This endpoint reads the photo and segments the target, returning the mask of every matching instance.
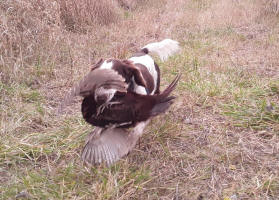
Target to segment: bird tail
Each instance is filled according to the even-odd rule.
[[[173,100],[177,97],[171,96],[169,96],[174,89],[175,89],[178,82],[181,76],[181,74],[178,74],[172,82],[161,94],[157,95],[158,102],[157,103],[153,108],[151,111],[151,116],[155,116],[165,112],[170,106],[171,104],[172,106]]]
[[[81,157],[83,161],[87,163],[87,164],[96,165],[103,163],[110,167],[114,163],[119,160],[130,152],[135,146],[138,139],[143,133],[144,129],[150,120],[140,123],[130,131],[124,128],[102,128],[96,127],[92,133],[89,136],[86,143],[84,148],[83,148]]]
[[[150,43],[148,44],[142,48],[142,51],[148,54],[150,51],[150,53],[154,53],[158,55],[162,61],[166,61],[168,58],[168,57],[173,55],[179,51],[180,49],[179,44],[177,41],[170,39],[165,39],[159,42]]]

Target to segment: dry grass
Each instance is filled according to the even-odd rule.
[[[13,199],[17,196],[32,199],[224,199],[277,199],[279,194],[279,103],[279,75],[278,50],[279,42],[278,5],[277,1],[249,0],[187,0],[161,1],[157,0],[131,1],[102,1],[0,1],[0,117],[0,183],[1,199]],[[78,103],[69,115],[62,117],[57,116],[55,111],[65,91],[77,80],[86,73],[92,64],[102,57],[107,58],[112,57],[125,58],[141,46],[167,37],[177,39],[183,48],[180,54],[163,63],[158,61],[162,71],[162,87],[172,80],[178,70],[184,73],[176,92],[178,98],[176,103],[166,115],[154,119],[148,128],[138,147],[127,157],[110,168],[103,167],[91,168],[81,165],[79,154],[85,138],[92,128],[81,119]]]
[[[66,29],[72,31],[86,31],[91,25],[91,27],[97,24],[100,25],[107,25],[117,21],[118,17],[116,1],[110,0],[104,0],[100,1],[96,0],[83,0],[79,1],[69,0],[62,0],[58,1],[60,9],[60,17]]]

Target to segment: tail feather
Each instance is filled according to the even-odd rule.
[[[178,82],[181,77],[181,73],[179,74],[178,74],[172,82],[162,93],[158,95],[160,100],[164,101],[165,98],[169,96],[171,92],[175,89]]]
[[[159,42],[152,43],[148,44],[141,49],[146,52],[149,52],[154,53],[158,55],[162,61],[164,61],[168,59],[168,57],[173,55],[180,50],[179,43],[176,41],[170,39],[166,39]],[[147,48],[147,51],[146,50]]]
[[[163,102],[155,105],[151,111],[151,116],[156,116],[160,114],[165,113],[168,108],[173,104],[173,101],[172,100],[168,100],[168,101]]]
[[[176,76],[176,77],[172,82],[162,93],[157,96],[158,102],[153,108],[151,111],[151,116],[156,116],[165,112],[173,103],[173,100],[177,97],[171,96],[169,96],[170,94],[175,88],[181,76],[181,74],[180,74]]]

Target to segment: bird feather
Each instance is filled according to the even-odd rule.
[[[82,160],[87,163],[94,165],[104,163],[108,166],[112,165],[114,163],[119,160],[124,156],[128,154],[135,146],[138,139],[142,134],[144,129],[149,122],[149,120],[141,123],[135,128],[130,130],[123,128],[102,128],[96,127],[93,131],[88,137],[87,141],[82,151]]]
[[[110,69],[101,69],[97,68],[89,72],[80,82],[73,86],[69,92],[65,95],[64,99],[60,105],[59,110],[58,108],[58,113],[62,113],[66,106],[70,105],[73,101],[76,96],[80,96],[85,97],[90,95],[93,94],[96,89],[102,87],[109,89],[114,89],[119,92],[126,93],[128,85],[125,83],[125,79],[115,71]]]

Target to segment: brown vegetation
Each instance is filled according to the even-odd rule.
[[[18,1],[0,1],[0,169],[0,191],[2,199],[14,199],[16,195],[22,195],[27,198],[42,199],[229,199],[277,199],[279,194],[279,145],[279,73],[278,52],[279,43],[278,2],[274,0],[265,1],[261,0],[142,0],[133,1],[125,0],[87,0],[75,1],[71,0],[49,1],[22,0]],[[92,128],[83,121],[78,106],[67,116],[56,116],[56,109],[66,90],[77,80],[85,74],[98,59],[111,57],[126,58],[135,50],[150,42],[158,41],[165,38],[171,38],[179,41],[182,47],[180,54],[163,63],[158,61],[162,71],[162,87],[168,83],[178,71],[182,71],[183,75],[176,92],[179,98],[168,114],[153,120],[146,132],[140,144],[128,157],[110,168],[88,168],[81,165],[79,156],[85,137]]]
[[[85,31],[88,26],[103,25],[107,25],[111,23],[116,22],[118,17],[116,1],[108,0],[104,0],[100,1],[96,0],[82,0],[78,1],[70,0],[63,0],[59,1],[58,0],[60,12],[60,16],[61,20],[65,26],[66,29],[72,31],[83,30]]]

